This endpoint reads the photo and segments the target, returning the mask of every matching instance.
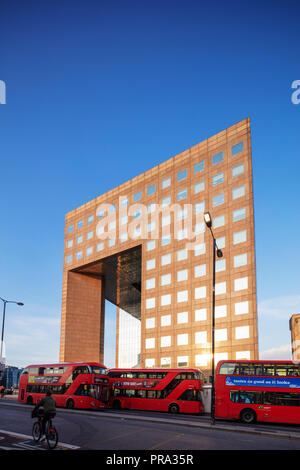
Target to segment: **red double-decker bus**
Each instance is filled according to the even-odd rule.
[[[202,376],[201,371],[194,369],[110,369],[108,373],[110,380],[111,387],[110,400],[110,406],[115,409],[138,409],[143,410],[166,411],[173,413],[203,413],[204,411],[201,394],[202,386]]]
[[[228,361],[219,361],[217,366],[215,380],[215,416],[221,418],[238,419],[249,424],[257,421],[300,424],[300,373],[299,362],[285,361]]]
[[[109,380],[107,376],[107,369],[103,364],[88,362],[90,363],[68,363],[37,365],[30,365],[24,369],[20,378],[18,401],[29,404],[36,404],[46,393],[50,389],[58,407],[91,409],[102,408],[107,408],[109,400]]]

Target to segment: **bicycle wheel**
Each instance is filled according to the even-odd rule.
[[[53,449],[57,446],[58,440],[58,434],[56,429],[53,425],[49,424],[51,425],[48,424],[46,432],[46,436],[48,447],[49,449]]]
[[[38,442],[40,440],[42,432],[41,427],[38,421],[36,421],[33,425],[32,431],[32,435],[35,442]]]

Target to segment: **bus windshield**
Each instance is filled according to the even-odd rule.
[[[107,373],[107,369],[105,368],[103,368],[99,366],[89,366],[91,371],[91,373],[96,374],[106,375]]]

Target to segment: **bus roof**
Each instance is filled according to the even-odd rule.
[[[200,369],[192,368],[110,368],[109,371],[118,372],[151,372],[187,372],[191,371],[196,372],[201,372],[201,370]]]
[[[84,365],[95,366],[99,366],[102,368],[106,369],[107,367],[104,365],[100,363],[94,362],[64,362],[62,363],[57,363],[37,364],[32,364],[25,367],[25,368],[42,367],[54,367],[73,366],[79,366]]]

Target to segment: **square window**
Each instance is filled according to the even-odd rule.
[[[86,256],[88,256],[92,254],[93,252],[93,247],[87,247],[86,250]]]
[[[164,198],[161,201],[161,206],[164,207],[165,207],[171,204],[171,196],[168,196]]]
[[[187,190],[186,188],[177,192],[177,200],[179,201],[185,199],[187,196]]]
[[[226,282],[219,282],[221,283],[216,283],[215,286],[215,294],[218,295],[225,294],[226,292]]]
[[[225,236],[221,237],[220,237],[216,239],[216,243],[218,248],[220,249],[225,248]]]
[[[82,251],[78,251],[76,254],[76,259],[78,260],[82,258]]]
[[[87,218],[87,223],[89,224],[93,222],[94,221],[94,217],[95,216],[91,215]]]
[[[216,217],[213,218],[213,228],[218,228],[225,225],[225,216],[223,215]]]
[[[240,327],[236,327],[235,330],[235,338],[238,339],[246,339],[250,337],[250,331],[249,326],[242,326]]]
[[[152,240],[148,241],[146,245],[146,249],[147,251],[151,251],[151,250],[155,249],[156,244],[155,240]]]
[[[154,328],[155,326],[155,317],[150,318],[146,319],[146,329]]]
[[[177,337],[177,345],[187,345],[188,343],[188,334],[178,334]]]
[[[199,309],[195,310],[195,321],[203,321],[207,319],[207,309],[205,308],[201,308],[203,309]]]
[[[217,260],[215,264],[215,270],[216,272],[220,272],[226,270],[226,260],[224,259],[220,259],[222,260]]]
[[[99,242],[97,245],[97,252],[100,251],[102,251],[104,248],[104,242]]]
[[[234,267],[239,267],[247,265],[247,254],[242,254],[234,256]]]
[[[195,184],[194,185],[194,194],[199,194],[197,193],[201,192],[205,190],[205,182],[203,181],[201,181]]]
[[[155,288],[155,278],[150,278],[152,279],[147,279],[146,282],[146,290],[152,289]]]
[[[205,243],[201,243],[194,246],[194,255],[197,256],[204,254],[205,254],[206,250],[206,245]]]
[[[80,229],[83,225],[83,220],[79,220],[81,221],[78,221],[77,225],[77,229]]]
[[[177,358],[177,366],[180,367],[187,367],[188,365],[188,356],[180,356],[178,357]]]
[[[198,214],[205,211],[205,202],[204,201],[194,204],[194,214]]]
[[[237,165],[233,167],[232,168],[232,178],[236,177],[240,175],[244,174],[244,165],[243,163],[238,165]]]
[[[155,348],[155,338],[147,338],[146,341],[146,349],[150,349]]]
[[[89,240],[93,238],[93,231],[89,231],[88,233],[87,231],[87,240]]]
[[[216,207],[220,205],[224,204],[224,193],[220,193],[222,194],[217,195],[212,198],[212,203],[213,207]]]
[[[161,316],[161,324],[162,328],[164,326],[170,326],[171,324],[171,315],[165,315]]]
[[[205,276],[206,274],[206,264],[201,264],[203,265],[195,266],[194,269],[194,277],[198,277]]]
[[[161,257],[161,264],[162,266],[167,265],[171,263],[171,254],[167,254],[162,256]]]
[[[177,261],[179,261],[184,260],[188,258],[188,250],[186,249],[182,249],[184,250],[179,250],[177,253]]]
[[[165,274],[167,275],[162,275],[161,278],[161,286],[169,285],[171,282],[171,274]]]
[[[151,368],[155,366],[155,359],[153,358],[149,358],[145,360],[145,364],[146,368]]]
[[[171,336],[162,336],[161,339],[161,347],[170,347],[171,345]]]
[[[187,169],[185,169],[177,173],[177,182],[179,182],[187,178]]]
[[[115,238],[112,238],[108,240],[108,247],[111,247],[115,245]]]
[[[69,225],[68,228],[68,233],[72,233],[74,228],[74,225],[72,224],[73,225]]]
[[[223,161],[223,152],[220,152],[212,156],[212,165],[214,165]]]
[[[188,312],[181,312],[177,314],[177,324],[183,324],[188,322]]]
[[[234,211],[233,212],[233,222],[236,222],[245,219],[246,215],[246,208],[240,208],[242,209],[238,209]]]
[[[155,298],[150,298],[146,299],[146,309],[150,309],[155,307]]]
[[[188,292],[186,289],[185,291],[181,291],[177,292],[177,302],[179,303],[188,301]]]
[[[233,243],[236,244],[242,243],[247,241],[247,234],[246,230],[242,230],[244,231],[237,232],[233,234]]]
[[[200,332],[196,332],[195,335],[195,344],[206,344],[207,342],[207,333],[206,331],[202,331]]]
[[[163,180],[162,179],[162,183],[161,185],[162,189],[164,189],[170,186],[171,184],[171,177],[169,177],[167,178]]]
[[[240,142],[236,144],[231,147],[231,155],[234,156],[242,152],[243,152],[243,142]]]
[[[197,299],[201,299],[206,297],[206,286],[202,286],[202,287],[195,288],[195,294],[194,298]]]
[[[215,318],[222,318],[227,316],[227,305],[220,305],[215,307]]]
[[[232,191],[232,199],[234,200],[238,198],[243,197],[245,194],[245,185],[242,185],[242,186],[235,188]]]
[[[236,360],[250,360],[250,351],[238,351],[240,352],[236,352]]]
[[[213,176],[212,179],[212,186],[215,186],[224,182],[224,172],[222,172],[218,174]]]
[[[210,357],[206,354],[199,354],[195,355],[195,363],[196,367],[207,367],[209,358]]]
[[[179,282],[188,280],[188,271],[186,268],[185,270],[177,271],[177,281]]]
[[[227,328],[223,329],[216,329],[215,332],[215,341],[227,341]]]
[[[194,174],[198,173],[204,170],[204,161],[201,161],[195,164],[194,165]]]
[[[135,193],[133,198],[134,202],[136,202],[140,200],[141,200],[142,194],[140,190],[139,192]]]
[[[154,184],[150,186],[147,189],[147,196],[149,196],[153,194],[155,194],[156,190],[156,185]]]
[[[165,294],[167,295],[162,295],[161,298],[161,306],[166,306],[171,304],[171,294]]]
[[[172,358],[168,357],[163,358],[162,356],[161,361],[161,367],[171,367],[171,359]]]
[[[154,259],[148,260],[146,263],[146,270],[150,270],[155,268],[156,264],[155,257]]]
[[[244,278],[239,278],[234,280],[234,290],[236,291],[245,290],[243,289],[248,289],[248,277],[242,277]]]
[[[67,248],[71,248],[73,245],[73,239],[69,240],[67,242]]]
[[[243,302],[239,302],[235,303],[235,315],[246,314],[250,313],[249,312],[249,302],[247,301],[241,301]]]

